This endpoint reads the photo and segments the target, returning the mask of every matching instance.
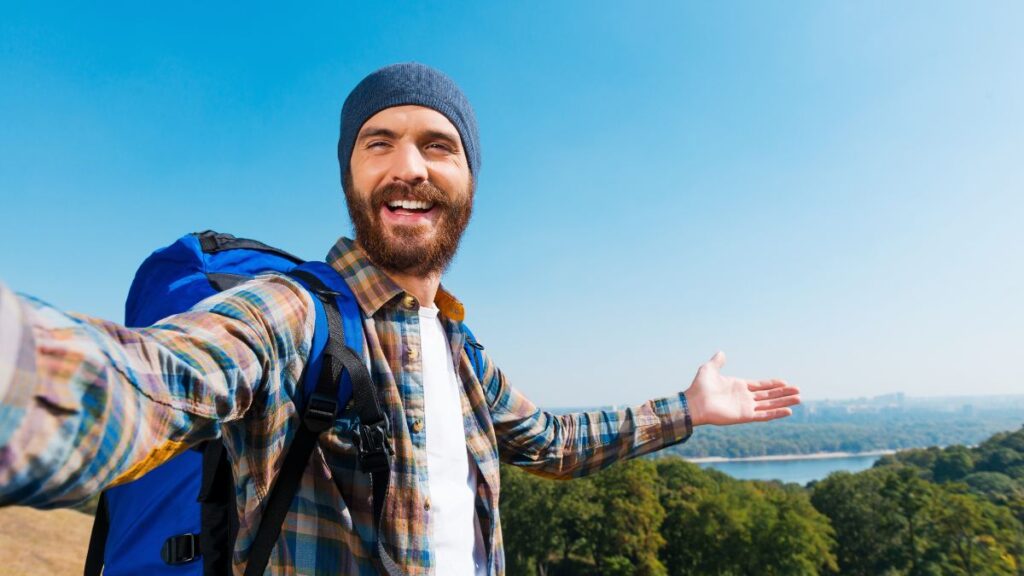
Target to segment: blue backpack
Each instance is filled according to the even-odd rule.
[[[297,396],[302,422],[269,493],[262,520],[249,553],[245,576],[262,575],[320,432],[329,429],[342,408],[352,399],[360,422],[353,432],[361,471],[371,476],[378,566],[383,573],[394,575],[402,573],[384,550],[379,535],[381,510],[388,487],[392,453],[389,422],[363,359],[362,317],[354,296],[343,278],[324,262],[306,262],[285,252],[255,241],[209,231],[184,236],[146,259],[137,272],[126,303],[126,327],[142,327],[187,310],[205,298],[269,271],[290,275],[312,293],[316,316],[312,348]],[[238,526],[232,472],[221,441],[209,441],[176,457],[137,480],[108,490],[101,495],[85,564],[84,576],[116,576],[142,574],[149,576],[216,576],[232,574],[232,557]],[[482,348],[470,334],[465,348],[479,377],[483,369]]]

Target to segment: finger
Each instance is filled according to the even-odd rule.
[[[781,408],[773,410],[761,412],[756,412],[753,421],[768,421],[790,416],[792,414],[792,410],[788,408]]]
[[[757,403],[755,407],[755,412],[766,411],[796,405],[800,403],[800,398],[797,396],[786,396],[786,397]]]
[[[784,387],[776,388],[765,391],[755,392],[753,397],[755,401],[769,400],[789,396],[794,396],[799,394],[799,390],[797,387],[788,386]]]
[[[709,364],[718,370],[721,370],[724,366],[726,362],[726,354],[722,351],[717,351],[710,360]]]
[[[787,384],[784,380],[774,379],[769,380],[751,381],[748,384],[748,390],[756,392],[757,391],[769,390],[781,387],[787,386]]]

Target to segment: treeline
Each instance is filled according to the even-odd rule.
[[[591,477],[564,482],[542,479],[510,467],[503,467],[501,512],[509,574],[566,575],[714,575],[718,576],[847,574],[868,576],[887,575],[1024,575],[1024,428],[1015,432],[998,434],[974,448],[954,447],[903,452],[881,459],[875,468],[855,474],[840,472],[804,487],[793,484],[736,480],[715,470],[704,470],[677,457],[631,461],[617,465]]]
[[[763,425],[701,429],[699,438],[669,449],[668,453],[690,458],[714,456],[723,457],[745,457],[790,454],[807,454],[823,452],[860,452],[874,450],[898,450],[921,446],[964,444],[971,445],[979,443],[996,432],[1014,428],[1020,424],[1020,416],[982,419],[955,418],[948,415],[936,415],[912,417],[877,414],[875,419],[862,422],[781,422]]]

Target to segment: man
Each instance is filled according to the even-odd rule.
[[[505,375],[485,356],[484,378],[478,380],[464,353],[463,306],[439,284],[469,221],[481,159],[474,113],[461,91],[446,75],[416,63],[381,68],[363,80],[344,101],[338,152],[344,190],[356,240],[339,239],[326,260],[352,286],[363,315],[370,372],[383,397],[393,429],[395,463],[383,517],[384,548],[406,574],[503,574],[502,540],[499,518],[499,459],[549,477],[567,478],[597,471],[617,459],[639,456],[688,439],[694,426],[770,420],[788,415],[799,399],[797,389],[777,380],[751,381],[723,376],[724,354],[715,354],[685,391],[620,411],[555,416],[540,410],[511,386]],[[222,435],[233,465],[240,522],[235,554],[236,574],[244,567],[266,496],[298,420],[291,400],[311,345],[313,316],[310,295],[289,278],[269,274],[222,293],[151,328],[133,330],[98,319],[66,314],[0,287],[0,503],[48,507],[72,504],[112,485],[135,479],[192,445]],[[267,569],[273,574],[376,574],[369,488],[354,469],[353,443],[337,426],[320,436],[319,455],[310,462]]]

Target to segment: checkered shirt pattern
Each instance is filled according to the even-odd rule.
[[[17,295],[0,284],[0,504],[49,508],[75,504],[106,488],[132,480],[200,442],[222,436],[233,468],[240,527],[234,555],[235,573],[241,575],[270,490],[300,420],[293,402],[310,349],[315,315],[308,292],[282,275],[264,275],[207,299],[190,310],[143,329],[129,329],[115,323],[58,310],[30,297]],[[682,392],[625,409],[555,415],[538,408],[515,388],[485,353],[483,379],[478,379],[465,352],[464,306],[442,287],[436,298],[462,385],[461,400],[468,452],[478,471],[476,507],[486,543],[489,575],[505,573],[499,511],[499,462],[511,463],[548,478],[571,478],[595,472],[620,459],[636,457],[686,440],[692,432]],[[386,549],[409,576],[441,573],[430,548],[431,517],[427,475],[426,430],[417,301],[372,264],[350,239],[340,238],[326,260],[349,283],[363,312],[368,366],[392,422],[395,455],[389,495],[384,507],[383,534]],[[357,470],[350,431],[357,422],[351,404],[323,436],[307,468],[266,571],[273,575],[376,574],[371,552],[376,549],[368,477]]]

